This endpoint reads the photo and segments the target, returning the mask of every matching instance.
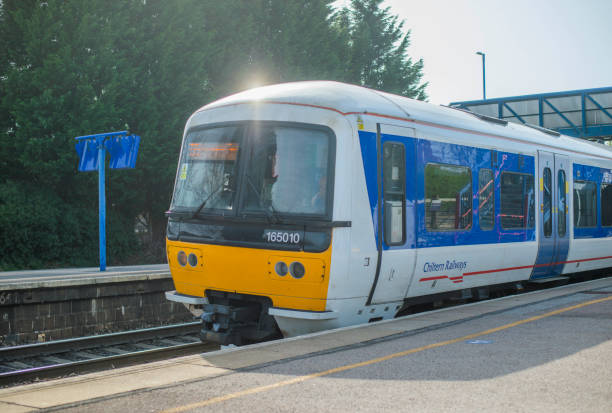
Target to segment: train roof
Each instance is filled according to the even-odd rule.
[[[259,87],[234,94],[211,103],[201,108],[198,112],[205,110],[234,105],[260,103],[290,104],[331,110],[343,115],[380,115],[389,118],[452,128],[462,130],[476,132],[494,137],[505,137],[519,139],[527,143],[593,156],[606,159],[612,159],[612,149],[603,145],[563,135],[558,136],[554,132],[490,118],[486,119],[480,115],[454,108],[440,106],[359,86],[332,81],[303,81]]]

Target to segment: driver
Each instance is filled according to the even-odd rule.
[[[316,213],[322,213],[325,211],[327,190],[327,175],[321,174],[318,180],[318,191],[311,199],[310,203],[312,210],[311,212]]]

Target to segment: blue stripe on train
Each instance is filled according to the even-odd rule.
[[[491,168],[491,151],[483,149],[459,145],[391,135],[382,135],[381,141],[394,141],[404,143],[406,151],[406,186],[407,240],[404,246],[390,247],[383,245],[383,249],[400,248],[419,248],[461,245],[534,241],[536,236],[534,228],[505,230],[501,228],[500,217],[500,201],[499,186],[502,172],[519,172],[534,175],[535,169],[534,157],[523,155],[520,163],[518,154],[497,152],[498,162],[497,168]],[[427,231],[425,223],[424,182],[425,164],[430,163],[437,163],[468,166],[472,171],[472,190],[473,226],[471,230],[459,231],[445,231],[433,232]],[[359,131],[359,137],[365,173],[365,177],[375,237],[377,237],[377,213],[378,203],[376,133]],[[478,171],[483,168],[494,170],[495,198],[495,227],[491,230],[481,230],[478,220]],[[415,235],[414,226],[415,221],[417,230]],[[416,240],[412,239],[416,234]]]

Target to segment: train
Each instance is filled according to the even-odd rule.
[[[192,114],[185,126],[172,201],[167,216],[167,257],[176,290],[166,292],[167,299],[184,304],[203,321],[201,339],[226,344],[242,344],[394,318],[411,306],[457,296],[480,299],[499,288],[566,279],[574,274],[612,267],[612,150],[604,145],[569,137],[539,126],[514,123],[447,106],[440,106],[358,86],[329,81],[306,81],[258,87],[210,103]]]

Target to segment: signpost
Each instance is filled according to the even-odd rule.
[[[109,165],[111,169],[119,169],[134,168],[136,162],[140,140],[140,136],[132,135],[128,135],[128,131],[118,131],[77,137],[75,146],[79,159],[79,171],[84,172],[98,170],[99,177],[98,181],[99,197],[99,245],[100,271],[106,271],[106,214],[105,191],[105,167],[106,151],[110,152],[110,161]]]

